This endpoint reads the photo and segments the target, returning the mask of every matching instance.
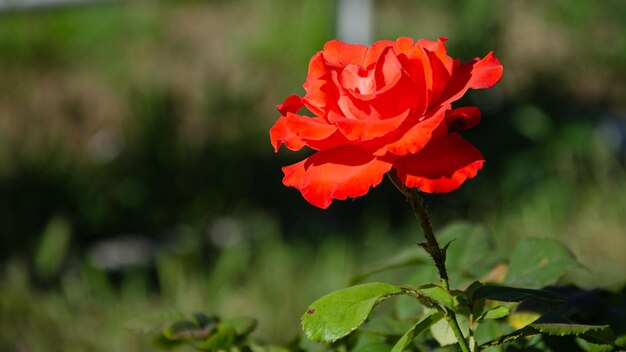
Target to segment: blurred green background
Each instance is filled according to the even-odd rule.
[[[327,210],[314,209],[294,190],[281,185],[281,166],[303,159],[305,153],[273,152],[267,132],[279,115],[274,107],[290,94],[301,93],[309,58],[335,35],[337,6],[332,0],[217,0],[209,1],[142,1],[0,13],[0,351],[144,351],[153,349],[146,325],[197,311],[226,315],[247,315],[260,319],[257,338],[282,344],[298,334],[300,314],[311,301],[328,291],[346,286],[351,276],[420,241],[420,229],[404,199],[387,181],[355,201],[336,202]],[[522,237],[554,237],[566,243],[588,270],[574,270],[562,281],[585,287],[613,288],[626,280],[626,168],[626,7],[618,0],[493,1],[489,0],[380,1],[374,1],[373,39],[448,37],[449,54],[466,61],[494,50],[506,69],[503,80],[494,90],[470,92],[459,104],[477,104],[484,113],[483,124],[465,134],[488,159],[479,175],[454,193],[427,197],[436,229],[459,219],[485,224],[503,252]]]

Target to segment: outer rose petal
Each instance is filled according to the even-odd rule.
[[[338,96],[337,89],[330,83],[324,79],[318,79],[305,81],[304,87],[307,93],[303,99],[304,105],[313,113],[319,116],[325,115],[333,101],[338,99],[334,96]]]
[[[270,131],[270,136],[272,144],[277,152],[281,144],[285,144],[288,149],[295,150],[300,150],[304,145],[316,150],[333,148],[337,146],[349,143],[337,130],[336,126],[328,124],[324,119],[317,117],[311,117],[288,113],[287,116],[280,117],[278,121]]]
[[[275,150],[277,153],[279,148],[283,143],[288,149],[296,151],[301,149],[305,145],[303,141],[294,133],[288,128],[287,123],[287,117],[281,116],[270,130],[270,135],[271,143]]]
[[[366,46],[358,44],[351,44],[336,40],[331,40],[324,45],[323,52],[323,57],[329,66],[330,65],[336,67],[344,67],[350,64],[355,64],[362,65],[368,48]]]
[[[317,79],[324,75],[324,74],[328,72],[328,69],[324,60],[323,56],[321,51],[317,53],[310,59],[308,69],[307,77],[307,81]]]
[[[468,85],[473,89],[483,89],[492,87],[501,79],[503,71],[503,67],[492,51],[481,60],[476,59],[471,72],[471,78]]]
[[[467,107],[462,107],[452,110],[447,113],[445,118],[447,127],[449,132],[456,132],[474,127],[480,123],[481,119],[481,111],[477,107],[473,106],[465,106]]]
[[[368,192],[369,188],[377,185],[382,181],[383,175],[392,169],[392,162],[379,159],[368,154],[359,147],[345,146],[318,152],[307,159],[293,165],[283,167],[284,177],[283,182],[286,186],[290,186],[298,189],[307,201],[316,206],[325,209],[330,205],[333,199],[343,200],[349,197],[354,198],[364,195]]]
[[[351,145],[355,145],[348,140],[338,130],[327,138],[319,140],[306,139],[302,141],[310,148],[314,150],[327,150],[335,148],[342,146]]]
[[[446,136],[432,141],[417,154],[401,157],[394,163],[394,167],[403,183],[409,187],[416,187],[427,193],[445,193],[455,190],[461,186],[466,179],[474,177],[482,167],[484,160],[480,152],[458,134],[453,133]]]
[[[468,89],[481,89],[493,87],[501,79],[503,72],[503,68],[498,59],[494,55],[492,51],[482,59],[477,58],[472,61],[463,63],[456,67],[452,76],[442,97],[441,102],[452,102],[462,97]]]
[[[286,116],[288,112],[295,113],[303,107],[302,99],[300,96],[296,95],[290,95],[292,96],[287,97],[283,103],[284,104],[277,105],[277,108],[281,114],[281,115]]]
[[[323,140],[329,137],[337,130],[336,126],[327,124],[325,120],[318,117],[311,117],[303,116],[291,113],[288,113],[286,125],[289,130],[306,143],[306,140]]]

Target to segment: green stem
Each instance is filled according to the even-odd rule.
[[[454,311],[449,310],[448,314],[446,314],[446,319],[453,332],[459,343],[459,346],[462,352],[471,352],[469,345],[465,339],[463,335],[455,315]]]
[[[433,259],[438,270],[442,286],[449,291],[448,275],[445,266],[445,251],[441,249],[434,235],[430,222],[428,213],[418,190],[414,188],[407,188],[404,184],[398,177],[394,169],[387,173],[393,183],[405,196],[410,203],[416,216],[420,223],[426,240],[427,242],[419,244]]]
[[[387,173],[391,181],[405,196],[410,203],[416,216],[420,222],[426,241],[427,242],[419,244],[432,258],[437,268],[441,281],[441,285],[450,293],[449,281],[447,271],[445,265],[447,245],[442,249],[439,245],[433,232],[430,222],[429,215],[418,190],[414,188],[408,188],[398,177],[394,169]],[[458,341],[461,352],[470,352],[470,348],[461,331],[454,311],[446,308],[446,318]]]

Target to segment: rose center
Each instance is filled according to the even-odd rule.
[[[350,64],[343,69],[340,78],[340,82],[342,87],[359,95],[367,95],[374,94],[376,90],[376,84],[374,70],[368,70],[360,65]]]

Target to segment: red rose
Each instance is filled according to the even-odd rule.
[[[282,115],[270,131],[271,142],[276,152],[283,143],[288,149],[299,150],[305,146],[318,151],[310,157],[298,163],[283,168],[285,185],[297,188],[310,203],[326,209],[334,199],[354,198],[366,194],[369,188],[379,184],[385,174],[394,168],[402,182],[409,187],[416,187],[425,192],[444,193],[457,189],[466,179],[475,176],[484,162],[482,154],[456,132],[479,124],[481,116],[479,109],[472,106],[452,109],[451,103],[461,98],[468,89],[480,89],[492,87],[500,80],[504,68],[493,54],[464,63],[447,55],[444,38],[436,42],[422,39],[415,43],[411,38],[402,37],[394,41],[377,41],[370,47],[349,44],[334,40],[327,43],[310,61],[308,73],[304,86],[306,93],[305,97],[290,96],[277,108]],[[304,106],[316,116],[312,117],[296,114]]]

